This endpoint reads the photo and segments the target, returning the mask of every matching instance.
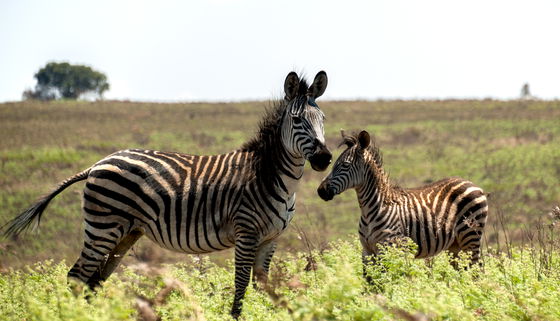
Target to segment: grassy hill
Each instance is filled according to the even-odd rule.
[[[557,232],[547,212],[560,202],[560,101],[445,100],[441,101],[383,101],[319,102],[326,115],[325,127],[327,142],[335,157],[339,154],[340,129],[353,130],[366,129],[375,136],[384,156],[385,167],[393,181],[404,187],[413,187],[448,176],[461,176],[478,184],[489,194],[490,209],[484,248],[487,253],[495,253],[485,258],[498,269],[490,276],[499,278],[500,264],[541,271],[540,263],[531,267],[514,253],[533,253],[534,262],[540,262],[536,255],[549,255],[551,262],[546,268],[557,267],[557,243],[550,237]],[[116,150],[135,147],[199,154],[217,154],[235,149],[254,134],[267,102],[166,104],[115,102],[0,103],[0,224],[4,223],[67,177],[83,169]],[[447,294],[432,291],[429,298],[417,303],[394,303],[395,297],[383,290],[380,298],[363,293],[358,271],[357,248],[339,254],[332,241],[347,240],[346,247],[355,247],[359,210],[354,193],[349,191],[327,204],[316,196],[316,188],[325,173],[317,173],[308,168],[299,192],[295,218],[287,232],[281,237],[273,267],[288,264],[305,288],[329,301],[330,289],[314,271],[313,282],[302,281],[305,270],[299,262],[315,253],[332,256],[334,267],[327,269],[333,278],[349,285],[350,289],[340,291],[359,297],[341,299],[343,307],[332,305],[332,312],[317,312],[313,306],[320,302],[295,290],[282,292],[288,303],[293,304],[302,298],[304,312],[298,318],[311,319],[336,318],[338,311],[347,311],[346,299],[359,311],[365,306],[378,307],[355,319],[369,319],[370,314],[389,317],[401,310],[431,312],[438,319],[446,319],[443,306],[434,310],[426,309],[439,296],[448,304],[468,301],[458,287],[448,286]],[[40,288],[45,281],[69,301],[62,282],[67,266],[75,261],[82,244],[80,194],[84,184],[75,184],[54,200],[43,216],[40,232],[0,241],[0,270],[6,272],[11,268],[20,269],[26,265],[49,259],[55,263],[38,266],[31,275],[12,271],[0,279],[2,295],[13,285],[15,298],[20,285]],[[198,264],[218,273],[215,277],[232,278],[229,260],[234,253],[227,251],[201,257],[170,253],[143,239],[124,261],[128,265],[184,262],[184,265],[168,267],[163,275],[172,275],[194,291],[193,311],[201,309],[208,319],[216,318],[213,308],[222,313],[227,304],[217,303],[212,309],[202,301],[211,285],[213,295],[227,301],[231,296],[231,282],[189,282],[196,279]],[[491,279],[498,292],[487,298],[497,304],[503,299],[517,306],[520,314],[510,313],[511,319],[552,319],[549,314],[559,312],[538,308],[548,300],[531,294],[516,294],[514,281]],[[114,290],[115,301],[93,303],[122,314],[126,318],[130,317],[134,300],[115,302],[127,293],[119,282],[135,287],[125,272],[111,280],[105,295]],[[530,277],[521,272],[521,286],[538,291],[549,287],[558,289],[558,273],[551,269],[551,280],[536,272]],[[254,308],[287,318],[295,316],[276,307],[267,293],[253,292],[260,304]],[[429,262],[419,261],[411,264],[421,270],[420,279],[414,274],[402,280],[415,285],[438,273]],[[486,306],[476,315],[474,306],[466,304],[459,314],[450,314],[451,319],[463,319],[463,312],[475,318],[497,320]],[[40,307],[54,313],[38,291],[31,299]],[[76,298],[73,304],[84,306],[80,313],[88,314],[92,307]],[[157,280],[150,279],[151,291],[163,286],[163,276]],[[416,291],[426,292],[427,288],[410,289],[410,300],[414,299]],[[479,288],[486,277],[468,281]],[[502,285],[510,296],[499,297]],[[523,295],[539,302],[524,302]],[[355,272],[346,278],[345,274],[349,269]],[[558,306],[558,297],[549,297]],[[22,306],[24,299],[13,303]],[[497,251],[505,253],[503,261]]]

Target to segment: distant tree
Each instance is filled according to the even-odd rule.
[[[522,87],[521,92],[521,98],[524,99],[530,99],[532,97],[530,92],[529,83],[525,83]]]
[[[66,62],[56,63],[58,62],[51,62],[37,72],[34,76],[37,82],[34,90],[26,90],[23,94],[23,99],[29,99],[50,100],[58,98],[77,99],[82,95],[92,93],[97,95],[101,98],[104,92],[109,89],[109,85],[106,75],[87,66],[81,65],[73,65]]]
[[[56,99],[56,93],[53,91],[46,90],[45,88],[38,89],[38,86],[36,86],[36,90],[33,90],[29,89],[24,91],[22,95],[23,99],[26,100],[52,100]]]

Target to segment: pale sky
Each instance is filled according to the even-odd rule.
[[[324,99],[433,98],[495,98],[508,99],[518,97],[523,83],[528,82],[534,95],[548,99],[560,97],[560,0],[507,1],[480,0],[468,1],[406,1],[400,0],[378,1],[312,1],[216,0],[154,1],[0,0],[0,102],[20,100],[22,91],[35,85],[34,73],[51,60],[88,65],[108,75],[111,88],[104,96],[109,99],[125,99],[147,101],[231,101],[278,98],[282,95],[283,81],[289,70],[304,71],[310,79],[320,70],[325,70],[330,78]]]

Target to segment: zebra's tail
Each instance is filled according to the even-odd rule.
[[[8,237],[13,235],[17,235],[29,228],[29,227],[35,220],[36,222],[33,228],[34,229],[39,225],[42,213],[46,208],[51,200],[69,186],[79,181],[86,179],[90,173],[91,167],[68,178],[59,184],[57,188],[49,194],[45,195],[29,208],[7,223],[1,228],[3,237]]]

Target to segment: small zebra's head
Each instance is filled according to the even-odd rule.
[[[346,145],[347,149],[343,151],[334,164],[331,171],[328,176],[324,178],[317,190],[319,196],[326,201],[332,200],[334,196],[343,192],[348,189],[363,185],[365,180],[371,158],[375,159],[380,163],[379,155],[378,151],[372,153],[369,149],[371,141],[368,131],[361,131],[357,136],[353,135],[349,136],[345,135],[344,131],[341,131],[343,139],[342,145]]]
[[[287,75],[284,86],[285,92],[286,110],[283,117],[281,132],[282,141],[287,151],[292,155],[298,157],[303,157],[309,161],[313,169],[317,171],[324,171],[329,165],[332,159],[332,155],[325,145],[324,130],[323,124],[325,116],[314,100],[323,94],[327,86],[328,79],[325,71],[320,71],[315,77],[313,82],[309,88],[304,80],[300,80],[295,72],[291,72]]]

